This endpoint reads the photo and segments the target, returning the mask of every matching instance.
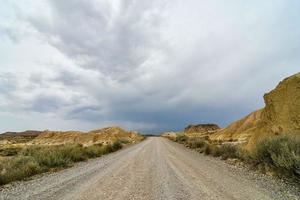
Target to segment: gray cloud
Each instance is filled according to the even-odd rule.
[[[125,1],[120,1],[120,5],[115,9],[107,2],[87,1],[62,1],[56,0],[49,2],[52,11],[50,19],[38,18],[34,16],[29,19],[31,24],[47,38],[47,41],[83,67],[95,69],[115,78],[125,78],[132,75],[127,71],[133,70],[143,64],[156,49],[162,47],[159,31],[159,27],[161,23],[160,9],[154,6],[159,6],[157,1],[146,2],[129,0]]]
[[[35,40],[57,51],[57,60],[49,59],[34,69],[30,66],[24,66],[26,73],[21,73],[14,69],[9,75],[2,73],[0,80],[0,98],[5,102],[1,107],[15,112],[36,113],[50,115],[72,125],[77,124],[84,124],[88,127],[97,127],[101,125],[118,124],[134,129],[145,131],[158,131],[183,128],[187,123],[214,122],[223,126],[264,105],[261,95],[274,87],[284,77],[299,71],[300,59],[298,55],[300,51],[300,15],[296,8],[300,4],[292,0],[260,1],[253,1],[246,3],[239,1],[225,3],[219,0],[207,1],[139,1],[135,0],[119,1],[67,1],[51,0],[41,5],[46,11],[42,13],[38,7],[28,13],[23,6],[19,7],[17,17],[27,35],[32,35]],[[18,43],[30,40],[23,35],[16,34]],[[17,29],[12,28],[8,30],[14,35]]]

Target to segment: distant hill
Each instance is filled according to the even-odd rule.
[[[106,128],[100,129],[87,132],[73,131],[45,131],[38,135],[35,139],[30,142],[30,144],[41,145],[49,145],[72,144],[76,144],[74,143],[81,144],[87,146],[100,143],[103,144],[107,144],[112,143],[117,140],[121,140],[130,143],[134,143],[142,140],[144,136],[142,136],[136,132],[132,131],[126,131],[119,127],[108,127]]]
[[[214,133],[220,129],[220,127],[216,124],[199,124],[195,125],[190,125],[186,127],[184,131],[185,135],[190,136],[195,136],[199,135],[204,136],[210,135]]]
[[[7,132],[0,134],[0,145],[16,144],[29,142],[30,141],[32,140],[42,133],[42,131],[28,130],[27,131],[19,132]]]
[[[30,130],[22,132],[7,132],[0,135],[0,145],[24,145],[22,144],[31,145],[50,145],[73,144],[81,144],[87,146],[95,144],[108,144],[112,143],[117,140],[121,140],[126,143],[134,143],[142,140],[144,137],[138,133],[133,131],[126,131],[119,127],[108,127],[105,128],[94,130],[88,132],[72,131],[48,131],[50,130],[42,131],[38,131]]]
[[[31,137],[35,137],[42,133],[42,131],[28,130],[21,132],[7,132],[0,134],[0,138],[3,137],[12,137],[16,136]]]

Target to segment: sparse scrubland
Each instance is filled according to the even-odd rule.
[[[232,123],[224,128],[220,128],[215,124],[206,124],[190,125],[182,132],[167,132],[162,135],[191,148],[199,150],[199,152],[224,159],[234,159],[248,163],[255,168],[269,174],[281,175],[292,177],[299,181],[300,179],[300,117],[300,72],[285,79],[279,83],[277,87],[264,95],[265,107],[256,111],[237,121]]]
[[[0,185],[6,184],[10,182],[23,179],[29,177],[33,175],[58,169],[72,166],[75,162],[84,161],[90,158],[100,157],[101,156],[121,149],[126,142],[127,141],[118,140],[113,143],[106,145],[97,144],[85,147],[79,144],[70,144],[58,145],[46,146],[42,145],[38,146],[34,145],[21,148],[5,148],[0,151],[1,155],[6,157],[1,157],[0,168]]]
[[[45,172],[52,171],[71,166],[76,162],[83,161],[116,151],[128,144],[132,144],[140,141],[144,139],[144,137],[136,132],[126,131],[119,127],[108,127],[87,132],[71,131],[59,132],[61,131],[35,131],[13,132],[8,132],[0,135],[0,185],[29,177],[33,175]]]
[[[300,136],[291,136],[289,135],[281,136],[265,139],[258,143],[253,151],[246,150],[243,146],[234,144],[234,142],[230,142],[214,141],[207,138],[188,137],[184,135],[179,135],[176,137],[170,137],[170,139],[176,142],[183,144],[187,147],[192,149],[196,149],[197,151],[206,155],[211,155],[215,157],[220,157],[225,160],[228,159],[237,159],[238,161],[242,161],[264,172],[271,172],[274,174],[281,176],[287,176],[293,178],[297,181],[300,181]]]

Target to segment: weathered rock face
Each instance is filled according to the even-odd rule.
[[[264,95],[265,104],[266,104],[262,118],[269,123],[272,127],[272,132],[277,133],[288,133],[296,130],[300,131],[300,73],[297,74],[282,81],[276,88],[276,89],[267,94]]]
[[[278,135],[289,134],[300,134],[300,73],[297,74],[283,80],[275,89],[268,93],[264,95],[264,98],[266,106],[262,109],[252,113],[244,118],[240,120],[233,123],[224,129],[221,130],[210,136],[211,139],[216,139],[227,140],[231,139],[236,140],[247,143],[246,148],[251,149],[261,140],[270,137]]]
[[[200,133],[205,132],[213,132],[221,128],[218,125],[214,124],[199,124],[197,125],[190,125],[185,128],[184,132],[187,133],[196,133],[196,132]]]
[[[186,136],[195,137],[201,137],[209,135],[215,132],[221,128],[218,125],[214,124],[199,124],[197,125],[190,125],[185,128],[184,133]]]

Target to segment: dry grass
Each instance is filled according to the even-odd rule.
[[[98,157],[121,149],[123,145],[121,141],[117,141],[112,144],[106,145],[95,145],[87,147],[83,147],[82,145],[76,144],[53,146],[29,146],[23,149],[18,149],[17,151],[11,150],[4,150],[6,151],[15,156],[10,157],[2,158],[0,165],[0,185],[6,184],[10,182],[23,179],[39,173],[46,172],[52,169],[63,168],[67,167],[72,166],[75,162],[84,161],[90,158]],[[11,151],[14,153],[10,153]]]
[[[211,141],[204,138],[192,138],[181,135],[171,140],[184,144],[188,148],[196,149],[197,151],[206,155],[211,155],[215,157],[220,157],[225,160],[231,158],[235,158],[250,164],[258,168],[271,169],[276,171],[277,175],[283,176],[281,175],[292,177],[300,180],[300,136],[280,136],[273,138],[264,140],[257,144],[254,152],[250,152],[246,151],[243,147],[234,145],[229,143],[224,144],[220,141]]]

